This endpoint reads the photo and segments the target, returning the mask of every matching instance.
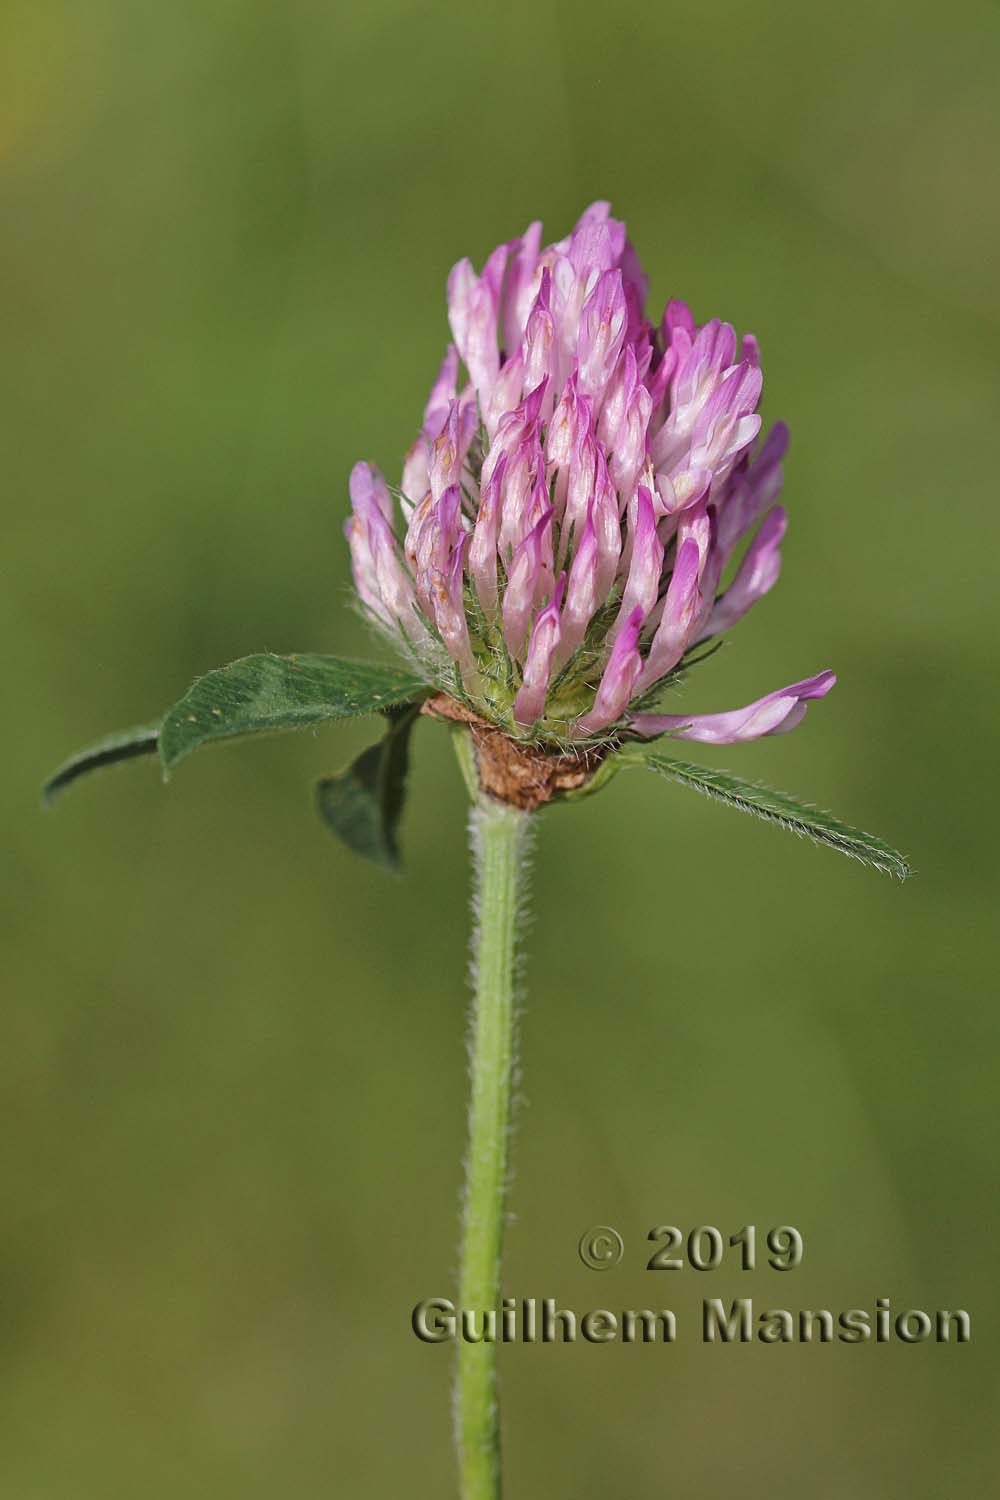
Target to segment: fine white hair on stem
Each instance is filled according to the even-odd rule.
[[[513,957],[513,992],[511,1089],[513,1101],[519,1106],[524,1102],[520,1091],[521,1073],[519,1050],[520,1019],[525,993],[524,977],[526,966],[525,942],[534,918],[531,897],[531,875],[536,833],[536,815],[495,802],[483,795],[471,803],[468,826],[473,868],[471,899],[472,922],[468,966],[468,981],[474,998],[469,1010],[466,1038],[466,1048],[470,1073],[473,1065],[479,973],[479,957],[483,920],[483,822],[501,813],[518,821],[516,847],[516,903]],[[507,1128],[509,1140],[513,1136],[515,1111],[513,1109]],[[508,1186],[511,1171],[508,1160]]]
[[[502,1255],[509,1176],[512,1102],[516,1076],[516,1026],[520,985],[520,943],[527,923],[526,890],[535,816],[480,792],[474,793],[469,825],[474,875],[472,956],[469,971],[474,994],[468,1038],[470,1097],[462,1211],[462,1250],[459,1270],[460,1308],[474,1314],[499,1305]],[[483,1497],[499,1494],[499,1427],[495,1346],[489,1343],[459,1341],[454,1415],[464,1494]]]

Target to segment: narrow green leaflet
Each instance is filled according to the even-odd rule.
[[[775,823],[834,849],[882,872],[904,879],[912,872],[903,856],[879,838],[844,824],[826,812],[800,803],[783,793],[739,779],[726,772],[668,758],[658,753],[630,747],[626,757],[628,764],[643,765],[728,805]]]
[[[93,745],[77,753],[65,762],[46,783],[43,792],[45,804],[50,805],[61,792],[80,776],[103,767],[142,756],[156,753],[160,730],[159,723],[136,727],[107,736]]]
[[[408,705],[387,710],[388,727],[382,740],[366,749],[343,771],[319,780],[316,790],[318,811],[329,827],[355,852],[387,868],[398,870],[400,861],[397,831],[404,804],[408,767],[410,734],[420,706]]]
[[[285,656],[262,654],[244,658],[200,678],[166,716],[158,745],[165,774],[206,741],[305,727],[327,721],[380,712],[395,705],[422,699],[431,690],[415,676],[395,668],[312,654]]]

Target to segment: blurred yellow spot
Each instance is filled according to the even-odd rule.
[[[6,167],[47,165],[74,150],[80,136],[93,117],[107,85],[107,37],[92,7],[67,3],[40,4],[35,0],[8,0],[0,12],[0,158]]]

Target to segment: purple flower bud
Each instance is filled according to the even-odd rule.
[[[702,501],[686,510],[680,516],[676,533],[678,554],[688,539],[697,545],[699,559],[698,566],[699,581],[703,580],[709,561],[712,541],[713,523],[706,501]]]
[[[540,221],[534,221],[519,239],[512,241],[508,247],[509,255],[501,302],[501,324],[504,351],[510,356],[517,350],[534,299],[537,279],[536,272],[542,227]]]
[[[531,391],[518,405],[499,420],[496,433],[483,462],[479,485],[488,483],[493,471],[501,456],[505,454],[512,459],[520,445],[528,439],[537,437],[539,418],[545,394],[544,384]]]
[[[679,365],[675,393],[677,407],[683,409],[700,408],[735,360],[737,341],[735,331],[731,325],[714,319],[699,330],[687,356]]]
[[[592,506],[576,544],[572,565],[570,569],[562,620],[562,630],[557,655],[557,666],[561,669],[581,644],[594,613],[603,600],[598,587],[598,542],[593,520]]]
[[[652,398],[644,386],[638,383],[628,402],[609,461],[611,477],[620,495],[630,497],[634,493],[637,481],[646,463],[647,455],[647,431],[652,405]]]
[[[650,493],[646,486],[640,485],[638,489],[632,533],[632,544],[630,566],[618,617],[609,633],[609,640],[614,641],[626,622],[638,607],[644,622],[656,603],[664,560],[664,547],[657,534],[656,518]]]
[[[498,539],[499,556],[506,565],[515,549],[528,533],[537,517],[532,518],[532,505],[540,472],[544,480],[544,464],[537,438],[531,436],[524,440],[506,464],[501,485],[501,515]]]
[[[505,643],[512,657],[521,658],[531,616],[540,597],[551,591],[553,579],[551,558],[552,554],[552,510],[550,506],[513,553],[503,600],[503,626]]]
[[[598,689],[592,710],[579,721],[577,731],[581,737],[596,734],[612,725],[621,717],[629,702],[642,667],[642,660],[637,647],[643,616],[641,608],[636,607],[626,621],[616,639]]]
[[[618,269],[625,250],[625,226],[610,218],[607,203],[596,203],[581,218],[568,240],[554,247],[552,304],[561,356],[557,379],[562,383],[577,365],[581,339],[589,337],[581,325],[585,306],[606,272]],[[622,306],[627,322],[627,310],[622,297]],[[599,309],[594,332],[600,325]]]
[[[428,442],[433,442],[440,432],[447,418],[451,404],[456,398],[459,363],[459,354],[454,344],[450,343],[424,410],[423,433]]]
[[[523,380],[526,388],[533,389],[545,381],[545,415],[550,417],[554,400],[554,389],[557,366],[556,331],[551,306],[552,281],[550,271],[546,268],[542,273],[538,294],[526,322],[523,347]]]
[[[385,481],[379,470],[375,467],[360,461],[353,468],[350,476],[349,489],[353,509],[356,515],[367,523],[373,510],[377,510],[391,524],[393,513],[392,499]]]
[[[432,605],[435,623],[448,652],[458,662],[463,673],[475,674],[476,667],[470,644],[463,597],[463,559],[468,539],[465,535],[455,544],[444,570],[430,569]]]
[[[580,447],[592,427],[590,402],[579,391],[575,374],[567,382],[548,426],[546,440],[546,457],[555,477],[554,499],[559,525],[563,522],[571,468],[579,462]]]
[[[598,435],[608,453],[614,453],[620,442],[626,419],[626,413],[640,379],[635,349],[631,344],[626,344],[620,356],[613,376],[607,387],[598,425]]]
[[[393,623],[398,626],[407,640],[412,644],[426,643],[427,632],[420,618],[414,588],[398,556],[396,543],[389,524],[382,515],[371,518],[369,525],[369,542],[374,568],[374,584],[381,603]]]
[[[697,541],[691,536],[679,545],[659,621],[638,684],[639,692],[652,686],[674,668],[687,648],[702,609],[702,597],[699,585],[700,553]]]
[[[699,639],[720,634],[732,628],[777,582],[781,565],[780,548],[787,526],[787,512],[779,505],[769,513],[760,526],[730,586],[710,612],[704,626],[699,632]]]
[[[564,505],[561,516],[562,535],[567,546],[572,535],[584,524],[595,490],[598,445],[591,426],[580,423],[568,471]],[[579,408],[589,416],[589,405],[583,397]]]
[[[549,501],[549,493],[543,466],[539,458],[536,481],[532,490],[526,514],[525,531],[534,529],[540,522],[548,521],[541,534],[542,544],[542,567],[548,574],[552,574],[554,558],[553,545],[553,526],[551,522],[555,512]]]
[[[592,515],[597,542],[597,585],[599,595],[602,601],[609,595],[617,577],[621,558],[622,542],[618,497],[611,482],[602,451],[598,448]]]
[[[775,503],[782,488],[783,476],[781,462],[789,446],[789,433],[786,424],[779,422],[772,427],[756,456],[743,473],[734,475],[727,502],[721,513],[719,545],[727,562],[733,550],[761,516]]]
[[[560,608],[566,585],[566,574],[561,574],[555,594],[550,603],[537,614],[526,655],[521,686],[514,703],[513,715],[515,722],[524,728],[529,728],[543,715],[546,696],[551,676],[554,656],[560,643]]]
[[[502,245],[489,257],[481,276],[477,278],[471,264],[466,258],[453,268],[448,285],[449,314],[454,341],[481,398],[488,397],[499,370],[498,317],[500,294],[508,251],[508,246]]]
[[[571,234],[567,254],[577,275],[584,276],[593,271],[603,271],[619,264],[625,250],[626,242],[625,225],[610,216],[610,203],[598,200],[585,210]]]
[[[519,403],[525,385],[524,370],[524,354],[519,348],[501,367],[485,409],[482,414],[487,433],[491,442],[496,437],[501,420]]]
[[[671,299],[667,304],[662,318],[661,329],[664,344],[667,348],[676,347],[679,342],[685,351],[689,349],[693,343],[696,331],[693,315],[689,306],[681,299]]]
[[[400,630],[408,641],[422,641],[427,635],[416,609],[416,599],[411,582],[400,562],[391,526],[392,500],[384,480],[378,469],[360,462],[353,469],[350,481],[353,514],[345,528],[351,552],[355,584],[365,606],[382,625]]]
[[[469,550],[469,569],[480,603],[489,616],[495,614],[498,604],[498,541],[502,491],[508,456],[502,454],[488,482],[483,488]]]
[[[732,367],[736,349],[736,336],[733,326],[714,320],[699,330],[687,354],[679,355],[685,337],[681,327],[677,332],[679,357],[673,384],[671,413],[652,442],[650,450],[657,471],[671,473],[678,468],[691,466],[685,460],[696,421],[717,387]]]
[[[430,491],[429,462],[429,451],[426,437],[422,433],[408,451],[404,460],[401,483],[401,491],[404,501],[404,515],[408,522],[414,509]]]
[[[366,463],[358,462],[351,471],[349,486],[353,514],[344,527],[350,549],[355,587],[366,609],[382,623],[388,625],[392,623],[391,610],[381,596],[372,544],[372,521],[387,525],[392,513],[391,497],[379,471]]]
[[[430,488],[435,500],[439,499],[446,489],[458,483],[476,425],[476,415],[473,403],[456,399],[450,403],[444,423],[430,450],[429,469]]]
[[[806,712],[808,702],[824,697],[835,685],[836,677],[832,671],[826,671],[810,678],[775,691],[743,708],[721,713],[701,715],[638,715],[631,720],[632,726],[640,735],[647,737],[670,733],[673,737],[718,745],[746,742],[768,735],[788,732],[800,723]]]
[[[762,379],[759,367],[745,364],[735,367],[718,385],[701,412],[695,425],[689,462],[691,466],[712,470],[715,484],[728,473],[734,461],[755,440],[762,422],[755,409],[760,398]]]
[[[386,625],[391,625],[391,618],[379,592],[367,525],[355,513],[344,523],[344,532],[349,546],[353,579],[356,591],[366,610],[376,619]]]
[[[440,581],[448,572],[453,551],[459,539],[461,528],[461,496],[458,486],[450,486],[436,502],[431,495],[416,509],[408,531],[405,549],[415,582],[419,602],[431,620],[435,619],[437,607],[435,600],[440,591]]]
[[[580,318],[586,297],[596,283],[599,274],[596,270],[578,275],[570,259],[563,254],[553,260],[551,305],[556,331],[558,356],[556,382],[561,386],[574,372]]]
[[[582,392],[593,399],[598,407],[614,371],[621,350],[628,318],[620,270],[608,270],[601,275],[582,308],[580,331],[578,341],[579,382]]]

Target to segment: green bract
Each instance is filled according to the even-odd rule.
[[[314,654],[249,656],[201,677],[160,720],[106,737],[67,760],[48,781],[43,792],[47,803],[86,772],[158,752],[165,777],[194,750],[207,743],[319,725],[325,722],[378,714],[387,720],[385,734],[341,772],[321,779],[316,788],[317,808],[326,825],[354,851],[390,870],[399,866],[398,831],[404,804],[410,735],[422,703],[435,689],[415,675],[396,668]],[[879,870],[903,878],[911,872],[902,856],[881,840],[851,827],[782,793],[739,780],[725,772],[668,758],[662,752],[663,739],[650,743],[631,740],[606,756],[583,786],[555,797],[569,803],[603,788],[620,769],[640,765],[731,806],[795,831]],[[474,775],[473,751],[467,726],[453,725],[468,776]]]

